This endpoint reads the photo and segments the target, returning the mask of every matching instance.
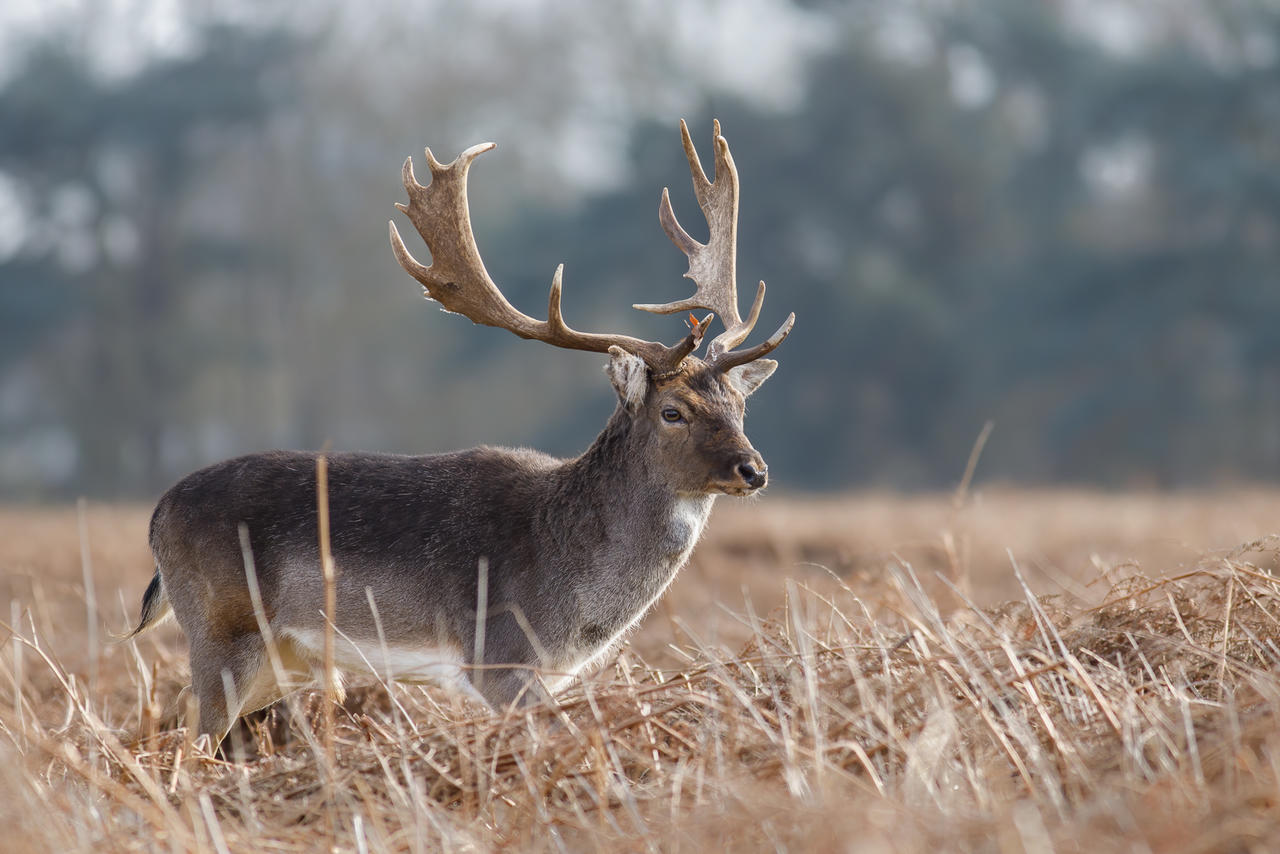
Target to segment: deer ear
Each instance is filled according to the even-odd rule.
[[[611,346],[609,350],[610,360],[605,369],[622,404],[629,410],[635,411],[643,403],[648,387],[648,367],[642,359],[616,346]]]
[[[767,359],[759,359],[733,368],[724,374],[726,381],[746,399],[754,392],[774,373],[778,364],[775,360]]]

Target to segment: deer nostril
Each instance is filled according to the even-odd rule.
[[[743,462],[737,468],[737,472],[744,482],[751,488],[757,488],[763,485],[766,479],[766,475],[767,469],[763,470],[757,469],[754,464],[747,462]]]

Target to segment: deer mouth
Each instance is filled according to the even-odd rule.
[[[747,497],[760,493],[765,487],[764,482],[758,486],[749,486],[744,484],[724,483],[710,485],[708,492],[714,494],[724,494],[739,497]]]

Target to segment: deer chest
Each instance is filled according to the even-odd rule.
[[[682,564],[699,538],[709,514],[711,503],[711,497],[700,497],[696,498],[679,498],[674,503],[657,545],[660,559],[664,561],[673,561],[677,564],[673,569]]]

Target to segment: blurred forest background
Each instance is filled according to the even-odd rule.
[[[429,144],[442,160],[481,140],[500,143],[473,168],[471,210],[489,271],[519,308],[541,317],[554,264],[565,262],[565,315],[573,326],[675,340],[684,327],[628,308],[690,294],[684,260],[661,232],[655,211],[665,185],[686,228],[703,234],[676,126],[685,117],[706,160],[712,116],[721,118],[743,180],[739,272],[744,305],[758,278],[770,283],[758,337],[794,309],[797,330],[778,352],[781,369],[753,400],[747,428],[783,490],[954,484],[985,421],[996,423],[980,471],[1003,481],[1166,487],[1280,479],[1280,4],[1266,0],[914,0],[647,0],[622,5],[581,0],[419,0],[398,4],[63,0],[57,3],[6,3],[0,14],[0,497],[13,500],[150,497],[190,469],[229,455],[276,446],[426,452],[484,443],[526,444],[569,455],[588,444],[614,405],[598,356],[561,352],[436,312],[394,262],[386,240],[403,158]],[[401,222],[412,252],[428,253]]]

